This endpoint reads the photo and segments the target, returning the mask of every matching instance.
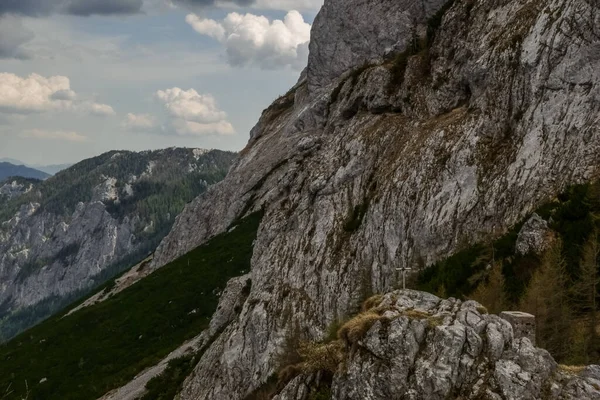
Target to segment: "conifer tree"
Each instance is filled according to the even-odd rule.
[[[558,238],[553,245],[545,252],[540,266],[535,272],[521,301],[520,309],[536,316],[536,337],[538,345],[548,350],[559,361],[564,360],[569,356],[572,313],[568,293],[566,265],[562,252],[562,243]]]
[[[598,233],[594,232],[589,238],[582,249],[582,259],[580,265],[580,271],[579,278],[573,286],[573,295],[574,303],[578,311],[582,313],[583,317],[583,332],[582,336],[583,340],[581,352],[583,356],[583,362],[588,363],[598,360],[598,353],[600,345],[597,334],[598,316],[598,287],[600,284],[600,275],[598,270],[598,266],[600,259],[600,246],[598,242]]]
[[[490,313],[498,314],[506,309],[507,303],[505,293],[505,281],[502,272],[502,264],[498,262],[493,265],[489,272],[487,279],[481,282],[471,297],[474,300],[480,303],[486,307]]]

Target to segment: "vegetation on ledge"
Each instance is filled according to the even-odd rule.
[[[546,220],[552,233],[551,245],[541,254],[517,254],[515,247],[519,231],[527,218],[494,242],[472,245],[420,272],[417,282],[418,289],[458,298],[472,298],[482,303],[493,313],[509,309],[519,309],[536,315],[537,325],[537,344],[549,350],[558,361],[570,364],[587,364],[600,362],[600,330],[598,313],[600,278],[600,182],[572,186],[555,199],[537,209],[536,213]]]

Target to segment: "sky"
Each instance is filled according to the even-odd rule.
[[[250,131],[265,108],[294,84],[307,61],[311,24],[324,0],[236,0],[224,2],[215,0],[0,0],[0,156],[40,165],[72,163],[113,150],[144,150],[171,147],[200,147],[239,151],[247,144]]]

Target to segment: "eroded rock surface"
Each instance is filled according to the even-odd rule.
[[[511,324],[497,316],[483,313],[481,305],[472,301],[462,302],[455,299],[440,299],[427,293],[406,290],[389,293],[383,299],[379,307],[386,308],[385,317],[373,325],[355,349],[351,351],[345,364],[339,368],[333,379],[332,399],[383,399],[441,400],[450,398],[471,399],[571,399],[590,400],[600,398],[600,367],[592,366],[575,373],[557,365],[547,351],[534,347],[528,338],[515,339]]]
[[[387,50],[377,45],[352,47],[338,64],[348,70],[338,78],[336,50],[314,50],[315,44],[327,42],[327,49],[346,48],[357,33],[334,15],[337,6],[341,13],[361,10],[363,35],[370,40],[378,39],[402,52],[402,12],[417,4],[431,6],[420,16],[436,14],[442,3],[381,0],[373,2],[327,0],[313,30],[308,78],[263,113],[248,145],[226,179],[188,206],[159,248],[153,263],[157,267],[187,252],[228,227],[236,218],[263,207],[265,211],[252,258],[252,290],[239,316],[212,345],[185,384],[181,399],[243,399],[277,370],[277,354],[294,326],[309,337],[322,338],[328,325],[355,312],[359,304],[371,293],[387,293],[397,285],[396,267],[426,265],[451,254],[462,244],[498,235],[568,185],[588,180],[600,171],[600,16],[597,3],[585,0],[518,1],[496,0],[456,0],[441,19],[431,43],[394,60],[363,66],[364,60],[383,59]],[[512,359],[495,367],[496,381],[518,379],[524,367]],[[449,328],[442,340],[465,340],[467,328]],[[523,387],[538,388],[547,372],[524,369],[542,380],[523,381]],[[447,390],[458,377],[449,376],[428,393]],[[561,380],[558,389],[581,387]],[[474,338],[472,355],[483,345]],[[498,343],[504,347],[506,336],[498,332]],[[311,75],[319,64],[331,67]],[[532,348],[532,357],[546,357]],[[390,31],[389,41],[380,37]],[[509,350],[497,347],[496,354]]]
[[[515,246],[515,249],[518,254],[523,255],[531,253],[541,255],[548,247],[551,242],[552,234],[547,222],[538,215],[534,213],[525,223],[519,232]]]

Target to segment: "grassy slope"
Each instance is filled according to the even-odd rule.
[[[240,222],[233,231],[219,235],[204,245],[162,268],[142,281],[103,303],[82,310],[66,318],[55,317],[20,335],[0,348],[0,398],[16,399],[26,395],[26,382],[29,389],[29,399],[61,399],[95,399],[112,389],[123,385],[142,370],[154,364],[185,341],[201,332],[207,325],[218,303],[218,294],[230,278],[249,271],[252,246],[261,216],[254,214]],[[13,393],[6,397],[2,397],[7,389]],[[44,378],[48,380],[43,383],[38,383]]]

